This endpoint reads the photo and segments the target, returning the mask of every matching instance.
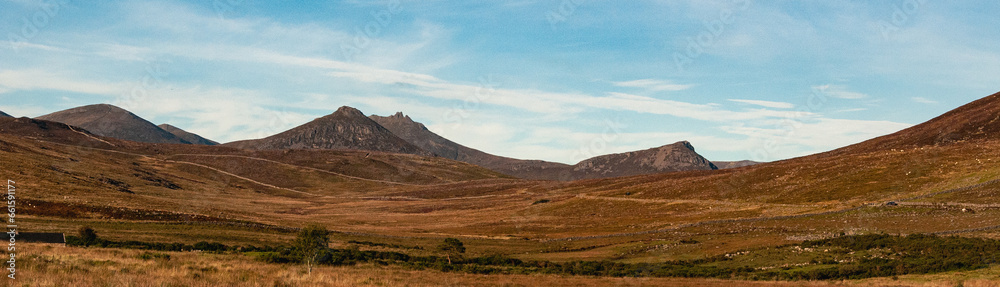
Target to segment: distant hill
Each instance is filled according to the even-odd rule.
[[[238,141],[224,144],[224,146],[255,150],[296,149],[337,149],[379,151],[397,153],[424,155],[432,155],[432,154],[400,138],[384,127],[365,116],[355,108],[344,106],[332,114],[317,119],[287,131],[262,139]]]
[[[7,118],[14,117],[4,112],[0,111],[0,118]]]
[[[158,126],[158,127],[184,140],[193,144],[204,145],[218,145],[219,143],[205,138],[193,133],[191,133],[176,127],[169,124],[162,124]]]
[[[94,134],[109,137],[131,141],[153,143],[190,144],[190,142],[160,128],[146,120],[128,111],[112,105],[104,104],[99,104],[74,108],[38,117],[37,119],[58,122],[82,128]]]
[[[526,179],[569,180],[612,177],[689,170],[705,170],[716,169],[711,163],[696,153],[690,143],[683,142],[647,150],[620,154],[601,156],[585,160],[575,165],[571,165],[537,160],[523,160],[493,155],[461,145],[431,132],[422,124],[400,113],[387,117],[373,115],[369,117],[402,138],[413,144],[442,157],[474,164],[499,172]]]
[[[697,153],[692,145],[688,141],[683,141],[672,144],[645,150],[599,156],[582,161],[572,167],[571,176],[576,179],[584,179],[603,178],[627,176],[669,172],[699,170],[714,170],[719,169],[714,164]]]
[[[719,169],[729,169],[755,165],[761,163],[755,161],[745,160],[740,161],[712,161]]]

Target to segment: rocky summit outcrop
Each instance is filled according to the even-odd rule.
[[[455,160],[459,160],[464,158],[468,158],[477,152],[440,136],[430,131],[422,124],[414,121],[409,117],[400,112],[388,117],[383,117],[372,114],[369,118],[390,131],[397,136],[425,150],[433,153],[438,156]]]
[[[433,153],[424,150],[402,139],[389,130],[370,119],[355,108],[345,106],[340,108],[335,112],[284,132],[262,139],[238,141],[224,144],[226,146],[245,149],[264,150],[287,149],[338,149],[361,150],[424,155],[433,155]]]
[[[38,117],[37,119],[62,123],[82,128],[97,135],[138,142],[155,143],[190,144],[189,142],[175,135],[160,128],[148,121],[124,109],[109,104],[100,104],[79,107],[61,111]]]
[[[573,166],[570,174],[575,179],[584,179],[616,177],[669,172],[696,170],[712,170],[719,169],[714,164],[697,153],[692,145],[687,140],[672,144],[645,150],[599,156],[582,161]]]

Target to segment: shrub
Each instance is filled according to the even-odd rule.
[[[257,260],[268,263],[287,263],[296,262],[291,257],[281,255],[279,252],[261,252],[256,257]]]
[[[161,253],[147,252],[142,253],[137,256],[139,259],[148,260],[159,259],[170,260],[171,256],[169,254]]]
[[[450,265],[452,262],[451,258],[454,254],[455,257],[460,257],[462,253],[466,250],[463,243],[459,240],[454,238],[446,238],[443,243],[438,246],[438,250],[443,252],[447,254],[448,262]]]
[[[78,231],[81,242],[84,246],[88,246],[97,243],[99,240],[98,236],[92,228],[88,226],[82,226]]]

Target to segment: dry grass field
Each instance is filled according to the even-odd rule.
[[[43,244],[24,244],[21,255],[26,263],[18,269],[17,281],[4,280],[7,286],[245,286],[480,286],[929,286],[955,286],[960,283],[964,286],[999,286],[990,280],[1000,274],[1000,267],[969,272],[957,272],[917,277],[904,275],[897,279],[873,279],[852,281],[814,282],[736,281],[708,279],[661,278],[605,278],[581,276],[537,275],[479,275],[433,271],[420,271],[391,266],[364,265],[352,267],[318,267],[310,274],[303,265],[269,264],[253,261],[241,255],[226,255],[192,252],[155,252],[132,250],[66,247]]]

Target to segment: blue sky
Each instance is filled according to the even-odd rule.
[[[579,0],[523,1],[293,1],[214,0],[206,1],[122,1],[0,0],[0,109],[15,116],[35,116],[87,104],[108,103],[123,107],[157,124],[166,122],[221,142],[269,136],[330,113],[347,104],[368,114],[389,115],[400,110],[439,134],[467,146],[504,156],[574,163],[590,156],[650,148],[687,139],[709,160],[777,160],[829,150],[903,129],[1000,90],[1000,30],[995,29],[1000,2],[915,0],[861,1],[601,1]]]

